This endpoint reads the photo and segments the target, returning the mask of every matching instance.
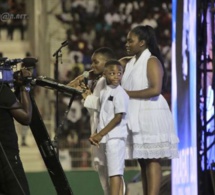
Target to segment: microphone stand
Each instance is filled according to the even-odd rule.
[[[59,65],[59,57],[62,57],[61,49],[69,44],[70,43],[66,40],[67,41],[62,42],[60,48],[56,50],[54,54],[53,53],[53,57],[55,57],[54,75],[54,79],[57,81],[58,81],[58,77]],[[55,114],[55,122],[56,120],[55,134],[58,135],[58,130],[59,122],[59,118],[58,114],[59,110],[58,106],[59,96],[58,91],[56,91],[56,97]],[[57,154],[59,157],[58,144],[58,143],[56,139],[53,141],[55,142],[54,146],[55,146],[57,150]]]

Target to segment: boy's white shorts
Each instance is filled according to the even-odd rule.
[[[123,175],[124,173],[125,164],[126,142],[124,139],[111,139],[104,143],[100,144],[101,147],[97,150],[101,165],[107,166],[108,174],[109,178],[110,176],[119,175]]]

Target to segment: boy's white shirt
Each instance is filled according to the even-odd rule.
[[[102,102],[100,112],[99,121],[97,131],[98,132],[101,130],[114,118],[115,114],[119,113],[123,113],[123,116],[121,122],[115,127],[106,135],[102,138],[101,143],[105,143],[108,139],[115,138],[126,138],[127,136],[127,111],[129,98],[127,94],[124,90],[120,85],[115,88],[109,87],[111,86],[106,85],[104,89],[100,91],[100,102]]]

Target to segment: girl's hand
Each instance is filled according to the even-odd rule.
[[[86,99],[87,96],[92,94],[90,90],[91,89],[86,89],[88,90],[85,90],[82,94],[83,99]]]

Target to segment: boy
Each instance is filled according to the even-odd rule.
[[[105,63],[104,76],[106,80],[106,86],[101,90],[100,95],[100,107],[99,122],[96,133],[92,135],[89,139],[92,144],[99,147],[98,150],[99,156],[103,158],[104,164],[107,168],[108,174],[110,181],[110,195],[123,195],[123,179],[125,154],[126,148],[125,144],[127,136],[127,130],[126,123],[127,125],[126,116],[129,98],[127,94],[124,89],[120,85],[121,80],[123,73],[123,68],[119,61],[115,60],[111,60]]]
[[[91,70],[89,71],[89,75],[87,79],[87,86],[85,86],[84,79],[84,75],[79,76],[68,84],[69,86],[74,87],[78,89],[88,89],[82,94],[84,101],[83,100],[84,107],[88,110],[90,117],[91,134],[92,133],[94,133],[97,128],[98,124],[99,116],[98,108],[99,96],[101,90],[105,87],[106,83],[104,76],[103,78],[103,73],[105,65],[106,62],[112,59],[116,58],[114,53],[112,49],[107,47],[100,47],[94,51],[91,57],[92,64],[91,65]],[[94,166],[98,172],[101,185],[104,192],[104,195],[109,195],[110,193],[108,177],[106,168],[101,161],[102,160],[99,155],[96,147],[93,147],[92,150],[93,162]]]

